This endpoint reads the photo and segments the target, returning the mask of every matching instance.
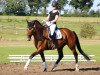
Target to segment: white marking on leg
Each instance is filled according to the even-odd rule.
[[[24,67],[24,70],[27,70],[30,62],[31,62],[31,58],[30,60],[29,58]]]
[[[54,70],[55,66],[56,68],[58,64],[54,64],[53,68],[51,69]]]
[[[79,67],[77,63],[75,66],[75,70],[78,71],[79,71],[79,68],[77,67]]]
[[[43,62],[44,69],[47,69],[48,67],[46,62]]]

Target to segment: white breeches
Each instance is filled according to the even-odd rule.
[[[51,37],[54,33],[56,26],[56,24],[52,24],[50,27],[51,35]]]
[[[50,22],[46,22],[47,26],[51,27],[50,28],[51,36],[53,35],[56,27],[56,24],[51,24]]]

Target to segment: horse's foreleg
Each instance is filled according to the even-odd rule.
[[[51,71],[54,70],[55,66],[56,68],[58,64],[63,57],[63,53],[62,49],[64,48],[59,48],[61,49],[57,49],[59,57],[58,58]]]
[[[24,67],[24,70],[27,70],[30,62],[31,62],[31,58],[30,60],[29,58]]]
[[[44,53],[42,51],[40,54],[43,62],[44,70],[45,71],[47,71],[47,64],[45,60]]]
[[[41,50],[39,50],[31,54],[29,58],[24,67],[24,70],[27,70],[32,58],[36,55],[41,53]]]
[[[35,52],[31,54],[29,58],[24,67],[24,70],[27,70],[32,58],[35,56],[36,52]]]

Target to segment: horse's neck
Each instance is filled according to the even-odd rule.
[[[39,36],[35,35],[34,36],[34,44],[37,49],[38,49],[40,43],[41,45],[43,41],[44,42],[45,39],[41,38],[43,39],[38,39],[37,37]]]
[[[37,24],[35,26],[36,31],[34,35],[33,34],[34,38],[34,43],[37,49],[37,46],[38,42],[43,40],[43,27],[38,21]]]
[[[35,37],[39,40],[42,40],[43,36],[43,29],[42,25],[38,25],[41,23],[39,23],[37,24],[35,30],[36,28],[36,33]]]
[[[36,21],[36,24],[37,28],[42,29],[43,29],[43,28],[42,24],[38,21]]]

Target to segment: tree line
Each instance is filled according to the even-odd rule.
[[[0,0],[0,14],[3,15],[16,15],[20,16],[18,15],[22,16],[33,15],[38,16],[36,15],[46,16],[48,11],[47,6],[48,8],[48,5],[54,0]],[[96,11],[92,10],[90,10],[93,5],[94,1],[95,0],[55,0],[58,1],[60,7],[60,11],[61,11],[65,12],[61,15],[64,16],[98,16],[99,18],[100,14],[100,9]],[[72,7],[72,10],[65,9],[65,6],[68,5]],[[97,7],[99,7],[100,5],[100,3],[98,3]]]

